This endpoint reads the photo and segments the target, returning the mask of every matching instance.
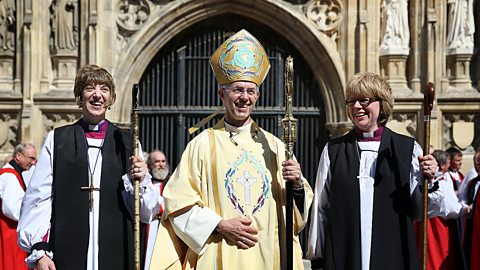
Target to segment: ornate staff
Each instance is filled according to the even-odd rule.
[[[140,270],[140,209],[139,186],[139,181],[135,180],[133,181],[134,189],[134,238],[134,270]],[[133,155],[138,158],[139,154],[139,147],[138,143],[139,135],[138,104],[138,95],[139,89],[138,84],[134,84],[132,88],[132,118],[133,140]]]
[[[426,90],[424,94],[424,131],[424,155],[428,155],[430,146],[430,130],[431,112],[433,108],[433,104],[435,95],[434,83],[430,82],[426,85]],[[423,202],[422,225],[422,269],[426,270],[427,262],[427,244],[428,240],[427,235],[428,213],[428,186],[429,178],[424,176],[423,183]]]
[[[293,111],[292,107],[293,101],[292,95],[293,89],[293,76],[294,72],[293,67],[293,57],[288,56],[285,63],[285,100],[286,112],[285,116],[282,120],[282,139],[285,144],[285,157],[287,161],[293,158],[293,148],[296,141],[297,120],[293,116]],[[286,237],[287,259],[287,265],[286,269],[290,270],[293,269],[293,183],[289,180],[286,184]]]

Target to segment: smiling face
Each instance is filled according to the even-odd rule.
[[[241,81],[231,83],[227,88],[220,88],[218,92],[224,104],[225,108],[225,120],[230,124],[238,127],[243,126],[250,123],[250,115],[254,108],[257,100],[260,94],[257,89],[257,85],[253,82]]]
[[[81,106],[83,113],[83,117],[86,122],[90,124],[97,124],[105,119],[105,115],[107,110],[110,103],[111,96],[111,92],[108,86],[102,84],[98,84],[94,86],[88,84],[83,91],[80,98]]]
[[[359,98],[354,97],[346,100],[353,102],[353,105],[347,105],[348,109],[348,113],[349,117],[357,128],[364,132],[372,132],[378,129],[379,127],[378,121],[381,107],[380,101],[376,100],[373,98],[367,98],[363,97]]]
[[[80,68],[75,79],[74,93],[77,105],[82,108],[84,120],[90,124],[96,124],[105,119],[106,110],[112,105],[114,104],[116,96],[115,91],[115,85],[112,77],[110,73],[104,69],[95,65],[87,65],[81,68]]]
[[[347,85],[346,94],[347,114],[355,126],[363,132],[371,132],[376,130],[381,126],[385,125],[393,110],[394,101],[390,85],[383,78],[376,74],[368,72],[356,73],[350,80]]]

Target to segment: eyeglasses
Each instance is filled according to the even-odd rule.
[[[253,97],[257,96],[258,92],[256,88],[250,88],[246,89],[242,88],[226,88],[226,90],[230,90],[236,95],[242,95],[246,92],[249,97]]]
[[[376,101],[380,101],[383,100],[379,98],[375,98],[363,97],[365,98],[361,98],[349,100],[347,98],[346,103],[346,105],[349,106],[354,106],[358,100],[359,104],[363,107],[366,107],[370,105],[372,103]]]
[[[35,162],[36,161],[36,157],[28,156],[24,153],[22,152],[19,153],[21,154],[27,158],[32,162]]]

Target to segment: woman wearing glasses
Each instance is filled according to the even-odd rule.
[[[420,183],[423,175],[433,178],[438,164],[431,155],[422,156],[423,151],[417,142],[412,138],[395,133],[385,126],[393,110],[394,101],[391,88],[387,82],[377,74],[369,73],[358,73],[348,82],[346,93],[346,103],[348,115],[354,126],[350,132],[327,143],[322,152],[317,175],[307,255],[309,259],[316,259],[323,264],[323,269],[419,269],[419,263],[413,226],[413,219],[420,216],[422,204]],[[439,214],[445,210],[446,206],[442,205],[442,196],[440,192],[433,191],[429,195],[431,214]]]

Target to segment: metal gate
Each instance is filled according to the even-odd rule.
[[[232,34],[243,28],[247,29],[264,45],[272,66],[266,79],[260,88],[261,95],[253,112],[252,117],[262,128],[280,137],[281,133],[281,120],[284,115],[284,59],[290,54],[294,59],[295,76],[294,81],[294,115],[298,120],[298,137],[294,152],[302,167],[303,173],[313,187],[320,155],[328,136],[325,126],[325,114],[323,102],[321,98],[321,89],[314,78],[312,71],[298,51],[286,40],[264,25],[236,15],[232,18],[227,15],[207,20],[180,33],[163,48],[159,52],[151,61],[140,81],[141,96],[140,101],[140,137],[144,150],[148,152],[156,148],[164,151],[173,171],[176,166],[186,145],[196,134],[189,135],[187,129],[223,105],[217,94],[218,85],[209,65],[209,57],[222,42]],[[206,128],[212,125],[223,116],[219,115],[204,127]],[[306,229],[301,237],[302,244],[306,233]]]

